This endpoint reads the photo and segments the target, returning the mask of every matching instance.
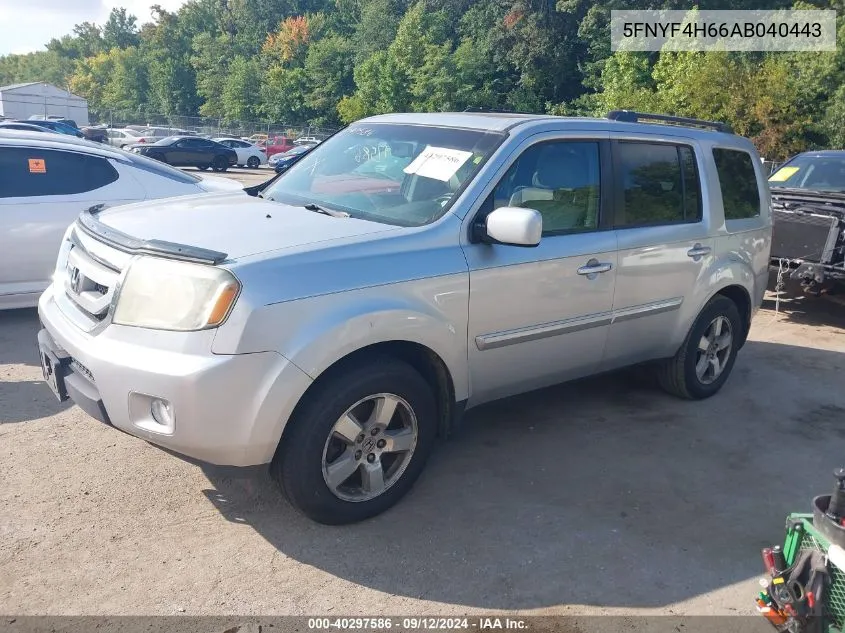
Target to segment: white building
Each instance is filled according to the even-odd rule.
[[[87,100],[46,82],[30,82],[0,86],[0,117],[19,119],[27,119],[34,115],[42,117],[49,116],[56,116],[73,120],[80,126],[89,124]]]

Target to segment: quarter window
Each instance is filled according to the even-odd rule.
[[[562,141],[541,143],[528,148],[510,168],[493,192],[493,208],[509,206],[537,209],[543,216],[543,234],[549,234],[572,231],[595,230],[598,225],[600,197],[600,177],[599,144],[595,142],[577,142]]]
[[[713,154],[719,179],[723,202],[725,220],[752,218],[760,215],[760,200],[756,174],[751,155],[745,151],[715,148]]]
[[[629,142],[621,142],[616,145],[616,159],[622,194],[622,198],[615,221],[617,227],[632,227],[697,221],[701,219],[700,187],[693,152],[690,147],[668,144]]]
[[[79,194],[98,189],[116,181],[120,175],[106,158],[73,152],[67,152],[34,148],[0,148],[0,198]]]

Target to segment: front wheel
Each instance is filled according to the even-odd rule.
[[[247,162],[247,167],[254,169],[258,168],[260,164],[260,162],[259,158],[255,156],[250,156]]]
[[[292,505],[315,521],[326,524],[347,524],[375,516],[395,504],[411,487],[421,472],[433,445],[437,424],[437,410],[432,389],[418,372],[404,362],[385,357],[376,362],[353,368],[327,377],[310,392],[291,420],[273,462],[272,473]]]
[[[744,326],[735,302],[724,296],[718,294],[704,308],[696,320],[683,344],[673,358],[661,361],[657,375],[661,387],[669,393],[685,399],[704,399],[717,393],[728,379],[734,365]]]
[[[203,171],[208,170],[210,166],[206,164],[202,165],[197,165],[197,167],[198,169]]]

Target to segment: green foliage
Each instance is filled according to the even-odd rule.
[[[253,120],[257,118],[260,104],[259,99],[259,92],[261,77],[261,68],[257,58],[248,59],[237,55],[230,64],[222,93],[222,105],[224,119],[237,121],[244,120]]]
[[[379,112],[461,110],[473,106],[579,116],[601,116],[610,109],[629,108],[729,121],[739,133],[752,137],[766,158],[777,159],[807,147],[845,145],[845,48],[833,53],[611,53],[608,32],[612,9],[678,8],[678,0],[189,0],[175,13],[156,6],[140,22],[123,8],[114,8],[104,24],[81,23],[69,35],[48,42],[44,51],[0,57],[0,84],[43,80],[85,95],[94,111],[113,110],[207,116],[230,120],[253,120],[333,126]],[[700,9],[828,7],[828,1],[787,0],[701,0]],[[845,18],[839,18],[839,39],[845,39]]]
[[[104,47],[108,49],[118,48],[122,49],[135,46],[139,43],[138,30],[136,23],[138,19],[134,16],[128,14],[125,8],[113,8],[107,21],[102,28],[102,36]]]

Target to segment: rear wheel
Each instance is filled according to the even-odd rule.
[[[418,372],[404,362],[388,358],[328,377],[310,392],[291,420],[273,462],[272,472],[292,505],[317,522],[328,524],[347,524],[375,516],[395,504],[411,487],[421,472],[432,448],[436,432],[436,404],[431,388]]]
[[[684,399],[701,399],[709,397],[719,391],[729,377],[736,359],[736,355],[743,333],[743,324],[736,304],[726,296],[716,295],[704,308],[697,318],[684,343],[673,358],[661,361],[657,374],[660,385],[668,392]]]
[[[247,163],[247,167],[254,169],[259,167],[260,165],[260,160],[255,156],[251,156],[250,158],[249,156]]]
[[[212,167],[214,171],[219,172],[223,172],[227,170],[229,166],[228,160],[225,156],[219,155],[214,158],[212,163]]]

